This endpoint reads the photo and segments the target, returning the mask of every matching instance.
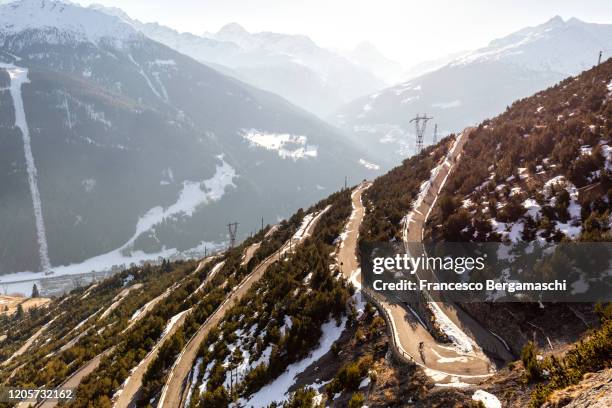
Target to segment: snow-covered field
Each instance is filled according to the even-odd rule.
[[[222,164],[218,165],[215,173],[211,178],[201,182],[193,181],[183,181],[183,187],[176,202],[165,209],[160,206],[152,208],[143,215],[138,221],[133,235],[124,245],[110,252],[90,258],[82,262],[63,266],[49,267],[53,272],[53,276],[69,275],[108,270],[115,266],[126,266],[132,263],[139,264],[149,261],[156,261],[162,258],[168,258],[176,255],[180,252],[175,248],[165,248],[157,253],[146,253],[142,251],[133,250],[133,244],[140,235],[149,231],[166,219],[174,217],[191,217],[200,206],[222,199],[227,187],[235,187],[233,181],[236,176],[236,171],[219,155]],[[1,276],[0,283],[8,283],[29,280],[33,281],[43,278],[39,272],[18,272]],[[208,243],[208,249],[214,247],[215,243]],[[16,286],[11,284],[11,290],[15,290]],[[33,282],[29,282],[28,286],[30,290]]]
[[[278,155],[283,159],[288,158],[295,160],[313,157],[317,157],[318,149],[316,145],[308,145],[308,140],[306,136],[300,135],[293,135],[285,133],[270,133],[253,129],[243,129],[242,136],[254,146],[269,150],[277,151]]]

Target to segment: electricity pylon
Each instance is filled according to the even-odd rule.
[[[423,149],[423,139],[426,127],[427,122],[434,117],[427,117],[426,113],[421,116],[418,113],[415,118],[411,119],[409,123],[415,122],[415,126],[417,138],[416,143],[416,155],[420,154]]]
[[[230,248],[232,248],[235,246],[238,223],[234,222],[235,223],[230,223],[227,225],[230,238]]]

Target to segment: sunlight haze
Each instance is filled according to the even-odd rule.
[[[377,1],[349,0],[326,1],[322,0],[261,0],[257,1],[243,0],[204,1],[190,0],[78,0],[82,4],[87,5],[96,3],[121,8],[132,17],[144,22],[158,22],[178,30],[201,34],[207,31],[215,32],[227,23],[237,22],[250,32],[269,31],[310,36],[319,45],[331,48],[351,49],[363,41],[370,41],[385,55],[407,66],[454,52],[475,49],[486,45],[488,41],[508,34],[524,27],[540,24],[556,15],[566,18],[575,17],[589,22],[612,23],[612,8],[607,0],[590,0],[579,2],[567,0],[547,0],[534,2],[526,0],[493,2],[482,0],[475,0],[460,2],[447,0],[419,1],[381,0]]]

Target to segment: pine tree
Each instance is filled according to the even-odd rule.
[[[23,308],[21,304],[18,304],[16,314],[16,318],[18,319],[22,319],[24,316],[24,312]]]
[[[32,293],[31,297],[33,298],[37,298],[41,296],[40,295],[38,288],[36,284],[34,284],[32,289]]]
[[[541,373],[539,365],[537,359],[537,347],[533,342],[529,341],[523,348],[521,354],[521,359],[523,363],[525,370],[525,374],[527,382],[531,382],[538,381],[541,377]]]

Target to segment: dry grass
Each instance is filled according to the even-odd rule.
[[[20,303],[24,311],[26,311],[33,307],[40,307],[45,305],[49,303],[51,299],[47,298],[27,298],[20,296],[16,296],[0,295],[0,314],[6,314],[11,315],[15,313],[17,308]]]

